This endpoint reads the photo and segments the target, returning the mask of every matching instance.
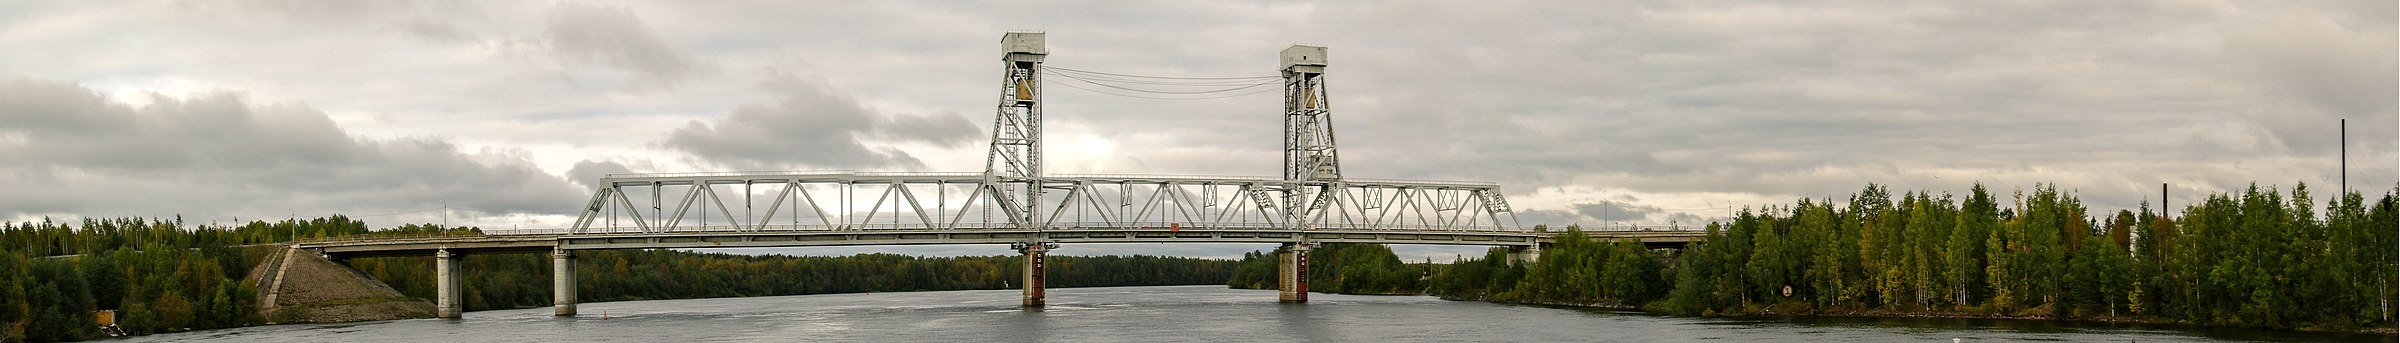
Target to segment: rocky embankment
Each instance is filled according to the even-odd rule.
[[[404,296],[390,287],[355,270],[309,253],[286,248],[278,251],[252,269],[248,278],[258,286],[261,317],[271,324],[347,322],[423,318],[431,318],[434,314],[434,304]]]

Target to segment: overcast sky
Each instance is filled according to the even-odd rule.
[[[2213,192],[2307,182],[2323,200],[2340,177],[2337,118],[2350,118],[2350,186],[2376,195],[2396,184],[2400,88],[2393,1],[1838,1],[1810,3],[1708,1],[1242,2],[1235,1],[998,3],[887,1],[540,2],[283,1],[0,1],[0,151],[0,219],[180,216],[200,223],[349,214],[379,226],[445,221],[499,228],[560,226],[591,194],[586,184],[603,173],[757,170],[980,171],[999,79],[999,35],[1010,30],[1046,30],[1053,67],[1159,76],[1230,77],[1275,75],[1277,51],[1296,43],[1330,46],[1328,80],[1347,177],[1499,181],[1527,224],[1698,224],[1736,208],[1848,195],[1871,181],[1901,189],[1961,193],[1978,181],[2003,193],[2054,182],[2100,212],[2158,203],[2158,184],[2171,182],[2178,207]],[[1047,89],[1048,172],[1279,176],[1280,99],[1275,92],[1210,100],[1161,102],[1051,86]],[[1192,256],[1236,256],[1250,245],[1098,245],[1060,253],[1164,252]],[[994,247],[914,248],[926,253],[1004,254]],[[1408,248],[1411,258],[1471,250]]]

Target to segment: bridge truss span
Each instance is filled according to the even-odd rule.
[[[797,173],[624,174],[606,176],[569,231],[576,234],[620,233],[809,231],[814,230],[949,230],[1016,229],[1048,230],[1207,229],[1475,231],[1524,232],[1493,183],[1396,180],[1299,181],[1265,178],[1125,174],[1057,175],[1034,179],[996,180],[981,173],[893,173],[811,172]],[[1030,185],[1046,190],[1033,209],[1022,209],[992,190],[1022,190]],[[1304,193],[1306,198],[1287,198],[1289,193]]]

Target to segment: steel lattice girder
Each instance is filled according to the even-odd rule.
[[[979,229],[1022,228],[1018,223],[985,218],[1033,218],[1012,207],[998,206],[982,173],[710,173],[607,176],[572,230],[577,233],[618,232],[915,229]],[[1309,182],[1272,179],[1161,175],[1065,175],[1026,181],[999,181],[1020,188],[1033,185],[1057,191],[1041,199],[1038,228],[1227,228],[1376,229],[1520,231],[1513,213],[1498,201],[1497,185],[1471,182],[1353,180],[1336,182]],[[1284,215],[1292,204],[1274,200],[1285,191],[1300,188],[1337,190],[1311,193],[1312,201],[1326,206],[1295,222]]]

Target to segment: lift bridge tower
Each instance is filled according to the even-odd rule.
[[[1040,68],[1047,53],[1044,34],[1040,32],[1007,32],[1003,38],[1003,83],[984,174],[986,191],[993,194],[1007,221],[1021,228],[1037,228],[1039,203],[1042,196],[1042,116]]]
[[[1283,191],[1288,223],[1306,222],[1312,215],[1321,214],[1333,197],[1332,192],[1342,177],[1332,124],[1330,107],[1324,83],[1327,50],[1324,46],[1294,45],[1281,52],[1281,73],[1285,81],[1285,109],[1283,131],[1283,178],[1298,185]]]
[[[1037,230],[1033,239],[1014,245],[1023,255],[1023,306],[1036,307],[1045,306],[1046,278],[1043,274],[1047,251],[1055,247],[1040,231],[1046,226],[1040,217],[1040,205],[1046,184],[1043,179],[1042,115],[1040,69],[1047,52],[1044,32],[1007,32],[1002,38],[1004,79],[992,134],[983,185],[1008,223],[1017,228]]]

